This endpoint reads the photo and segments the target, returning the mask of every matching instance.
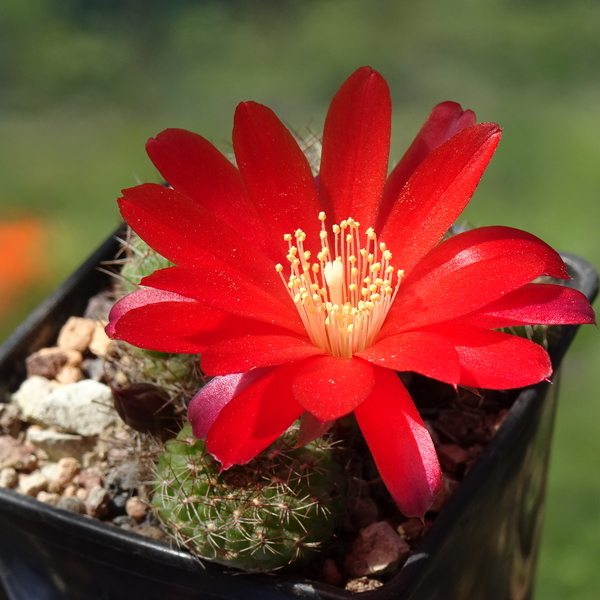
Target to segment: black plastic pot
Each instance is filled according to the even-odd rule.
[[[499,600],[530,598],[541,528],[543,501],[558,386],[543,383],[521,390],[502,427],[440,514],[413,556],[392,580],[374,591],[360,595],[366,600]],[[339,600],[354,597],[352,593],[294,577],[238,574],[213,564],[202,564],[187,553],[112,526],[63,511],[0,488],[0,577],[9,600],[194,600],[203,599],[280,600],[299,597]],[[23,359],[34,350],[52,344],[62,324],[68,316],[82,313],[88,298],[107,284],[107,276],[95,269],[100,262],[114,258],[118,244],[111,238],[26,320],[0,349],[0,390],[15,390],[24,376]],[[591,265],[578,257],[563,255],[573,277],[571,284],[593,299],[598,291],[598,276]],[[551,353],[556,371],[578,327],[566,325]]]

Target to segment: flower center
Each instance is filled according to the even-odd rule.
[[[289,280],[285,280],[281,263],[276,266],[313,343],[334,356],[348,358],[373,344],[397,293],[404,272],[391,266],[392,255],[384,243],[377,243],[377,236],[372,228],[367,229],[361,246],[360,224],[351,218],[332,226],[333,244],[330,243],[329,235],[325,228],[326,213],[321,212],[318,217],[321,222],[321,248],[316,261],[311,262],[311,252],[304,249],[305,233],[299,229],[293,234],[287,234],[283,237],[289,244],[288,260],[292,269]]]

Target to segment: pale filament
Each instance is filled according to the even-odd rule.
[[[375,232],[370,228],[363,234],[364,240],[361,245],[360,224],[351,217],[332,227],[333,244],[325,227],[326,215],[322,212],[318,215],[321,222],[321,250],[312,262],[310,252],[304,249],[306,234],[301,230],[283,236],[289,246],[287,258],[290,264],[290,275],[287,281],[284,276],[282,264],[276,266],[305,326],[307,333],[314,344],[336,357],[349,357],[373,344],[397,293],[404,271],[396,271],[391,265],[392,255],[383,242],[378,244]]]

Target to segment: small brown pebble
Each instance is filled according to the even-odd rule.
[[[86,514],[85,505],[81,500],[74,496],[68,497],[62,497],[59,501],[55,507],[72,512],[78,514]]]
[[[95,355],[101,358],[105,357],[111,347],[115,343],[106,335],[105,328],[106,322],[102,323],[95,323],[95,326],[89,346],[89,350]]]
[[[60,494],[55,493],[51,493],[46,491],[40,491],[36,497],[38,501],[48,504],[52,506],[57,506],[57,505],[61,498]]]
[[[68,356],[62,349],[55,347],[50,348],[43,348],[33,353],[26,358],[26,362],[27,376],[30,377],[36,375],[44,377],[48,379],[54,379],[59,372],[68,363]]]
[[[76,485],[72,484],[66,487],[63,492],[62,497],[65,498],[69,498],[75,496],[78,489]]]
[[[469,452],[466,450],[455,444],[442,444],[437,449],[440,462],[445,469],[452,473],[457,473],[462,468],[469,458]]]
[[[76,491],[75,496],[81,500],[85,502],[87,500],[89,492],[84,488],[78,488]]]
[[[411,518],[402,523],[398,528],[398,532],[404,539],[409,540],[414,540],[421,536],[424,528],[423,522],[418,518]]]
[[[169,539],[168,535],[164,531],[158,527],[150,525],[143,525],[132,528],[131,530],[141,535],[157,540],[168,541]]]
[[[62,385],[68,385],[83,380],[85,378],[80,368],[72,366],[67,365],[55,376],[54,380],[58,383]]]
[[[111,497],[108,491],[100,486],[97,486],[90,489],[85,503],[85,511],[88,516],[95,518],[100,519],[108,514],[109,510],[108,506],[110,502]]]
[[[53,479],[53,481],[64,487],[65,487],[71,483],[81,470],[81,465],[79,461],[72,457],[65,457],[58,460]]]
[[[20,412],[18,406],[14,403],[0,403],[0,434],[7,434],[13,437],[17,437],[22,428],[22,424],[19,418],[19,414]]]
[[[408,556],[410,548],[407,544],[386,521],[380,521],[372,524],[365,528],[360,530],[359,534],[352,546],[352,552],[344,559],[344,567],[351,576],[356,577],[384,573],[396,568],[402,560]]]
[[[0,488],[7,488],[11,489],[17,486],[19,479],[17,471],[11,467],[7,467],[0,470]]]
[[[144,520],[148,511],[148,505],[144,502],[137,496],[133,496],[126,501],[125,508],[127,515],[133,519],[138,523]]]
[[[104,481],[104,476],[92,467],[82,470],[74,479],[74,483],[88,490],[88,491],[95,487],[103,485]]]
[[[360,577],[362,578],[349,579],[346,584],[345,590],[355,593],[361,593],[374,590],[382,586],[384,584],[379,581],[374,579],[370,579],[366,577]]]
[[[37,466],[37,458],[35,454],[35,446],[27,442],[21,442],[9,435],[4,435],[0,437],[0,469],[7,467],[11,467],[19,471],[32,471]]]
[[[48,478],[39,471],[34,471],[34,472],[19,479],[19,490],[22,494],[35,497],[42,491],[46,491],[48,484]]]
[[[91,319],[87,319],[80,317],[70,317],[60,331],[57,342],[57,346],[63,349],[76,350],[80,352],[84,352],[90,344],[95,327],[95,322]]]
[[[50,493],[56,493],[60,495],[62,494],[63,488],[60,484],[54,481],[50,480],[48,484],[47,491]]]
[[[343,583],[344,578],[342,574],[336,564],[334,560],[329,558],[324,560],[321,569],[321,575],[320,579],[322,582],[335,587],[341,587]]]

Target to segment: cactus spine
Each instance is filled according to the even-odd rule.
[[[159,456],[154,501],[160,519],[180,544],[184,545],[196,555],[227,565],[251,571],[270,571],[292,563],[303,564],[316,556],[318,547],[331,537],[341,506],[339,496],[342,483],[341,468],[333,457],[331,445],[321,439],[299,448],[293,448],[294,433],[286,434],[250,463],[219,473],[219,466],[205,449],[205,443],[193,437],[190,424],[186,424],[177,438],[167,442],[165,452]]]

